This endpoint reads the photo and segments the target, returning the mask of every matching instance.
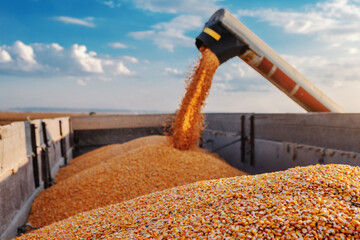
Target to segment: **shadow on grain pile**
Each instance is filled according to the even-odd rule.
[[[43,226],[69,217],[81,212],[128,200],[149,193],[202,180],[213,179],[243,175],[244,173],[230,166],[223,161],[201,149],[196,149],[189,151],[181,151],[172,147],[166,136],[152,136],[117,145],[110,148],[108,147],[97,151],[98,156],[104,154],[110,149],[114,153],[111,159],[98,161],[93,161],[90,155],[82,161],[88,162],[84,170],[72,176],[68,176],[51,187],[40,193],[34,202],[28,222],[35,226]],[[65,175],[65,169],[74,166],[79,170],[79,165],[84,166],[79,163],[70,165],[63,170]]]
[[[77,157],[72,160],[70,165],[66,167],[60,169],[55,179],[56,182],[59,182],[80,172],[86,169],[93,167],[98,164],[102,163],[114,157],[118,157],[122,154],[140,147],[147,145],[160,144],[158,145],[164,144],[169,140],[161,136],[153,135],[155,136],[149,136],[138,138],[123,144],[113,144],[105,146],[89,152]]]

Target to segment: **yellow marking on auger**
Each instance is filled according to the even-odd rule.
[[[215,31],[211,29],[206,27],[207,28],[204,28],[203,32],[204,32],[211,36],[212,37],[217,41],[219,41],[221,37],[221,35],[216,32]]]

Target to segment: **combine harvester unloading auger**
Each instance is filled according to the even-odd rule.
[[[297,103],[309,112],[331,112],[344,113],[345,111],[321,91],[311,82],[307,79],[281,57],[265,43],[225,9],[221,9],[216,12],[213,15],[205,25],[203,31],[196,39],[196,44],[198,48],[205,46],[211,50],[217,57],[221,64],[233,57],[238,56]]]

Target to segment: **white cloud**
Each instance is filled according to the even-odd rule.
[[[349,48],[348,51],[349,54],[354,54],[358,53],[358,49],[356,48]]]
[[[85,86],[88,84],[82,79],[78,79],[77,78],[76,83],[81,86]]]
[[[102,4],[106,5],[111,8],[120,7],[121,5],[120,1],[118,0],[113,1],[115,0],[104,0],[99,2],[104,3]]]
[[[96,58],[96,54],[97,53],[93,52],[86,53],[87,49],[86,46],[82,45],[74,44],[71,51],[72,52],[71,56],[75,61],[77,63],[80,65],[82,70],[86,72],[99,73],[103,73],[103,71],[101,59]]]
[[[324,57],[320,56],[299,56],[289,55],[283,54],[282,57],[295,68],[301,71],[312,68],[317,69],[325,67],[331,64],[330,60]]]
[[[181,46],[194,47],[194,39],[185,35],[189,31],[201,28],[203,24],[201,17],[197,16],[181,15],[176,17],[169,22],[163,22],[152,26],[152,30],[132,32],[128,34],[136,39],[145,39],[153,41],[159,48],[163,48],[173,53],[175,46]]]
[[[137,8],[147,10],[153,12],[177,14],[182,14],[174,18],[169,22],[162,22],[152,26],[150,30],[135,32],[128,34],[138,40],[149,40],[159,47],[167,50],[173,52],[175,46],[181,46],[194,47],[194,38],[186,35],[189,31],[196,30],[200,31],[205,22],[203,18],[207,18],[217,10],[220,7],[216,4],[222,0],[204,0],[200,2],[197,0],[170,1],[166,0],[133,0],[133,2]]]
[[[114,43],[109,43],[109,46],[113,48],[128,48],[128,46],[122,43],[118,42],[112,42]]]
[[[111,1],[103,1],[103,5],[104,4],[112,8],[114,8],[115,7],[114,2],[110,0]]]
[[[7,51],[0,48],[0,63],[3,63],[12,61],[12,59],[8,52]]]
[[[233,92],[255,91],[262,92],[268,90],[268,84],[266,79],[265,79],[253,69],[246,64],[239,58],[233,58],[220,66],[217,71],[214,77],[213,82],[213,87],[216,89],[228,92]]]
[[[150,30],[135,32],[128,34],[138,40],[151,40],[160,48],[173,52],[175,46],[182,46],[193,47],[194,43],[193,37],[189,37],[185,34],[191,30],[200,29],[204,23],[202,16],[207,18],[220,7],[216,4],[222,0],[204,0],[200,2],[197,0],[170,1],[166,0],[132,0],[137,8],[147,10],[153,12],[177,14],[183,14],[185,15],[180,15],[174,18],[169,22],[163,22],[152,26]]]
[[[64,48],[58,44],[57,43],[54,43],[50,44],[50,46],[51,47],[57,51],[61,51],[65,49]]]
[[[120,75],[127,76],[132,76],[136,74],[136,73],[130,70],[124,63],[124,58],[132,58],[128,56],[125,56],[118,59],[112,59],[108,58],[103,60],[102,64],[104,68],[104,72],[111,73],[113,77],[114,76],[118,76]],[[133,63],[135,62],[131,62],[129,63]]]
[[[16,41],[12,46],[2,46],[0,50],[2,54],[0,64],[0,73],[2,69],[6,69],[7,72],[12,72],[16,71],[27,72],[37,71],[41,69],[41,67],[36,60],[36,55],[34,51],[33,46],[27,45],[20,41]]]
[[[264,21],[268,21],[273,25],[283,27],[286,32],[302,34],[317,33],[315,32],[323,31],[334,25],[334,20],[316,12],[308,12],[304,13],[298,12],[282,12],[277,10],[269,9],[263,10],[255,10],[257,11],[241,10],[237,12],[241,16],[246,16],[257,17]]]
[[[288,33],[293,33],[313,36],[320,41],[328,44],[333,47],[344,46],[350,44],[359,46],[360,38],[360,8],[359,1],[351,0],[328,0],[330,1],[320,2],[313,6],[306,9],[306,11],[281,11],[274,9],[254,10],[256,11],[244,10],[238,11],[238,15],[242,17],[246,16],[255,17],[268,22],[272,25],[283,28]]]
[[[164,74],[167,75],[182,76],[184,75],[184,72],[176,68],[175,68],[168,67],[164,68]]]
[[[71,49],[70,57],[80,66],[80,68],[83,72],[101,74],[106,76],[101,77],[97,74],[97,78],[108,82],[109,78],[105,75],[119,76],[117,75],[127,75],[127,76],[136,74],[134,72],[130,71],[125,65],[123,61],[134,63],[138,60],[133,57],[129,56],[125,56],[118,58],[112,58],[109,56],[98,57],[96,52],[91,51],[87,52],[86,46],[82,45],[74,44]]]
[[[91,17],[87,18],[83,20],[83,19],[74,18],[66,16],[57,16],[59,17],[55,17],[52,19],[68,24],[74,24],[89,27],[93,28],[94,26],[95,28],[95,23],[94,25],[91,21],[94,19]]]
[[[134,57],[130,56],[125,56],[123,57],[124,61],[126,61],[132,63],[138,63],[138,59]]]
[[[69,48],[65,48],[56,43],[48,44],[35,43],[30,45],[26,45],[20,41],[16,41],[12,46],[4,46],[0,47],[0,74],[15,75],[21,75],[30,77],[39,76],[47,76],[51,77],[58,76],[72,77],[72,79],[76,79],[77,84],[83,85],[92,79],[107,81],[116,77],[123,76],[131,76],[137,73],[130,70],[124,63],[134,64],[139,60],[130,56],[123,56],[113,57],[106,55],[99,56],[95,51],[88,51],[85,45],[74,44]],[[87,80],[85,81],[85,76]]]
[[[124,49],[128,48],[128,46],[119,42],[112,42],[114,43],[109,43],[108,45],[113,48],[120,49]]]
[[[21,61],[25,61],[27,63],[32,64],[36,63],[34,52],[32,47],[23,43],[20,41],[16,41],[13,46],[13,52],[17,55],[19,60]]]
[[[316,84],[326,84],[334,87],[338,86],[342,82],[353,82],[357,81],[360,82],[360,73],[358,69],[360,62],[359,56],[353,55],[346,57],[332,58],[328,58],[321,56],[306,56],[298,57],[300,56],[283,55],[283,57],[301,73],[312,82]]]
[[[118,62],[117,65],[116,70],[118,74],[132,75],[130,74],[132,74],[130,70],[121,62]]]
[[[201,2],[197,0],[184,0],[180,1],[158,0],[133,0],[137,8],[148,10],[153,12],[168,13],[172,13],[174,14],[179,13],[196,14],[200,14],[204,16],[207,16],[212,13],[219,8],[216,4],[220,0],[202,0]]]

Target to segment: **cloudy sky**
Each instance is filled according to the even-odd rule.
[[[311,81],[348,112],[360,112],[360,0],[307,0],[297,1],[275,0],[180,0],[176,1],[161,0],[0,0],[0,109],[24,107],[93,108],[126,109],[137,111],[175,112],[184,93],[185,76],[198,56],[194,41],[208,18],[219,8],[226,8]],[[251,68],[236,58],[222,64],[216,73],[206,107],[207,112],[305,112],[301,108]]]

